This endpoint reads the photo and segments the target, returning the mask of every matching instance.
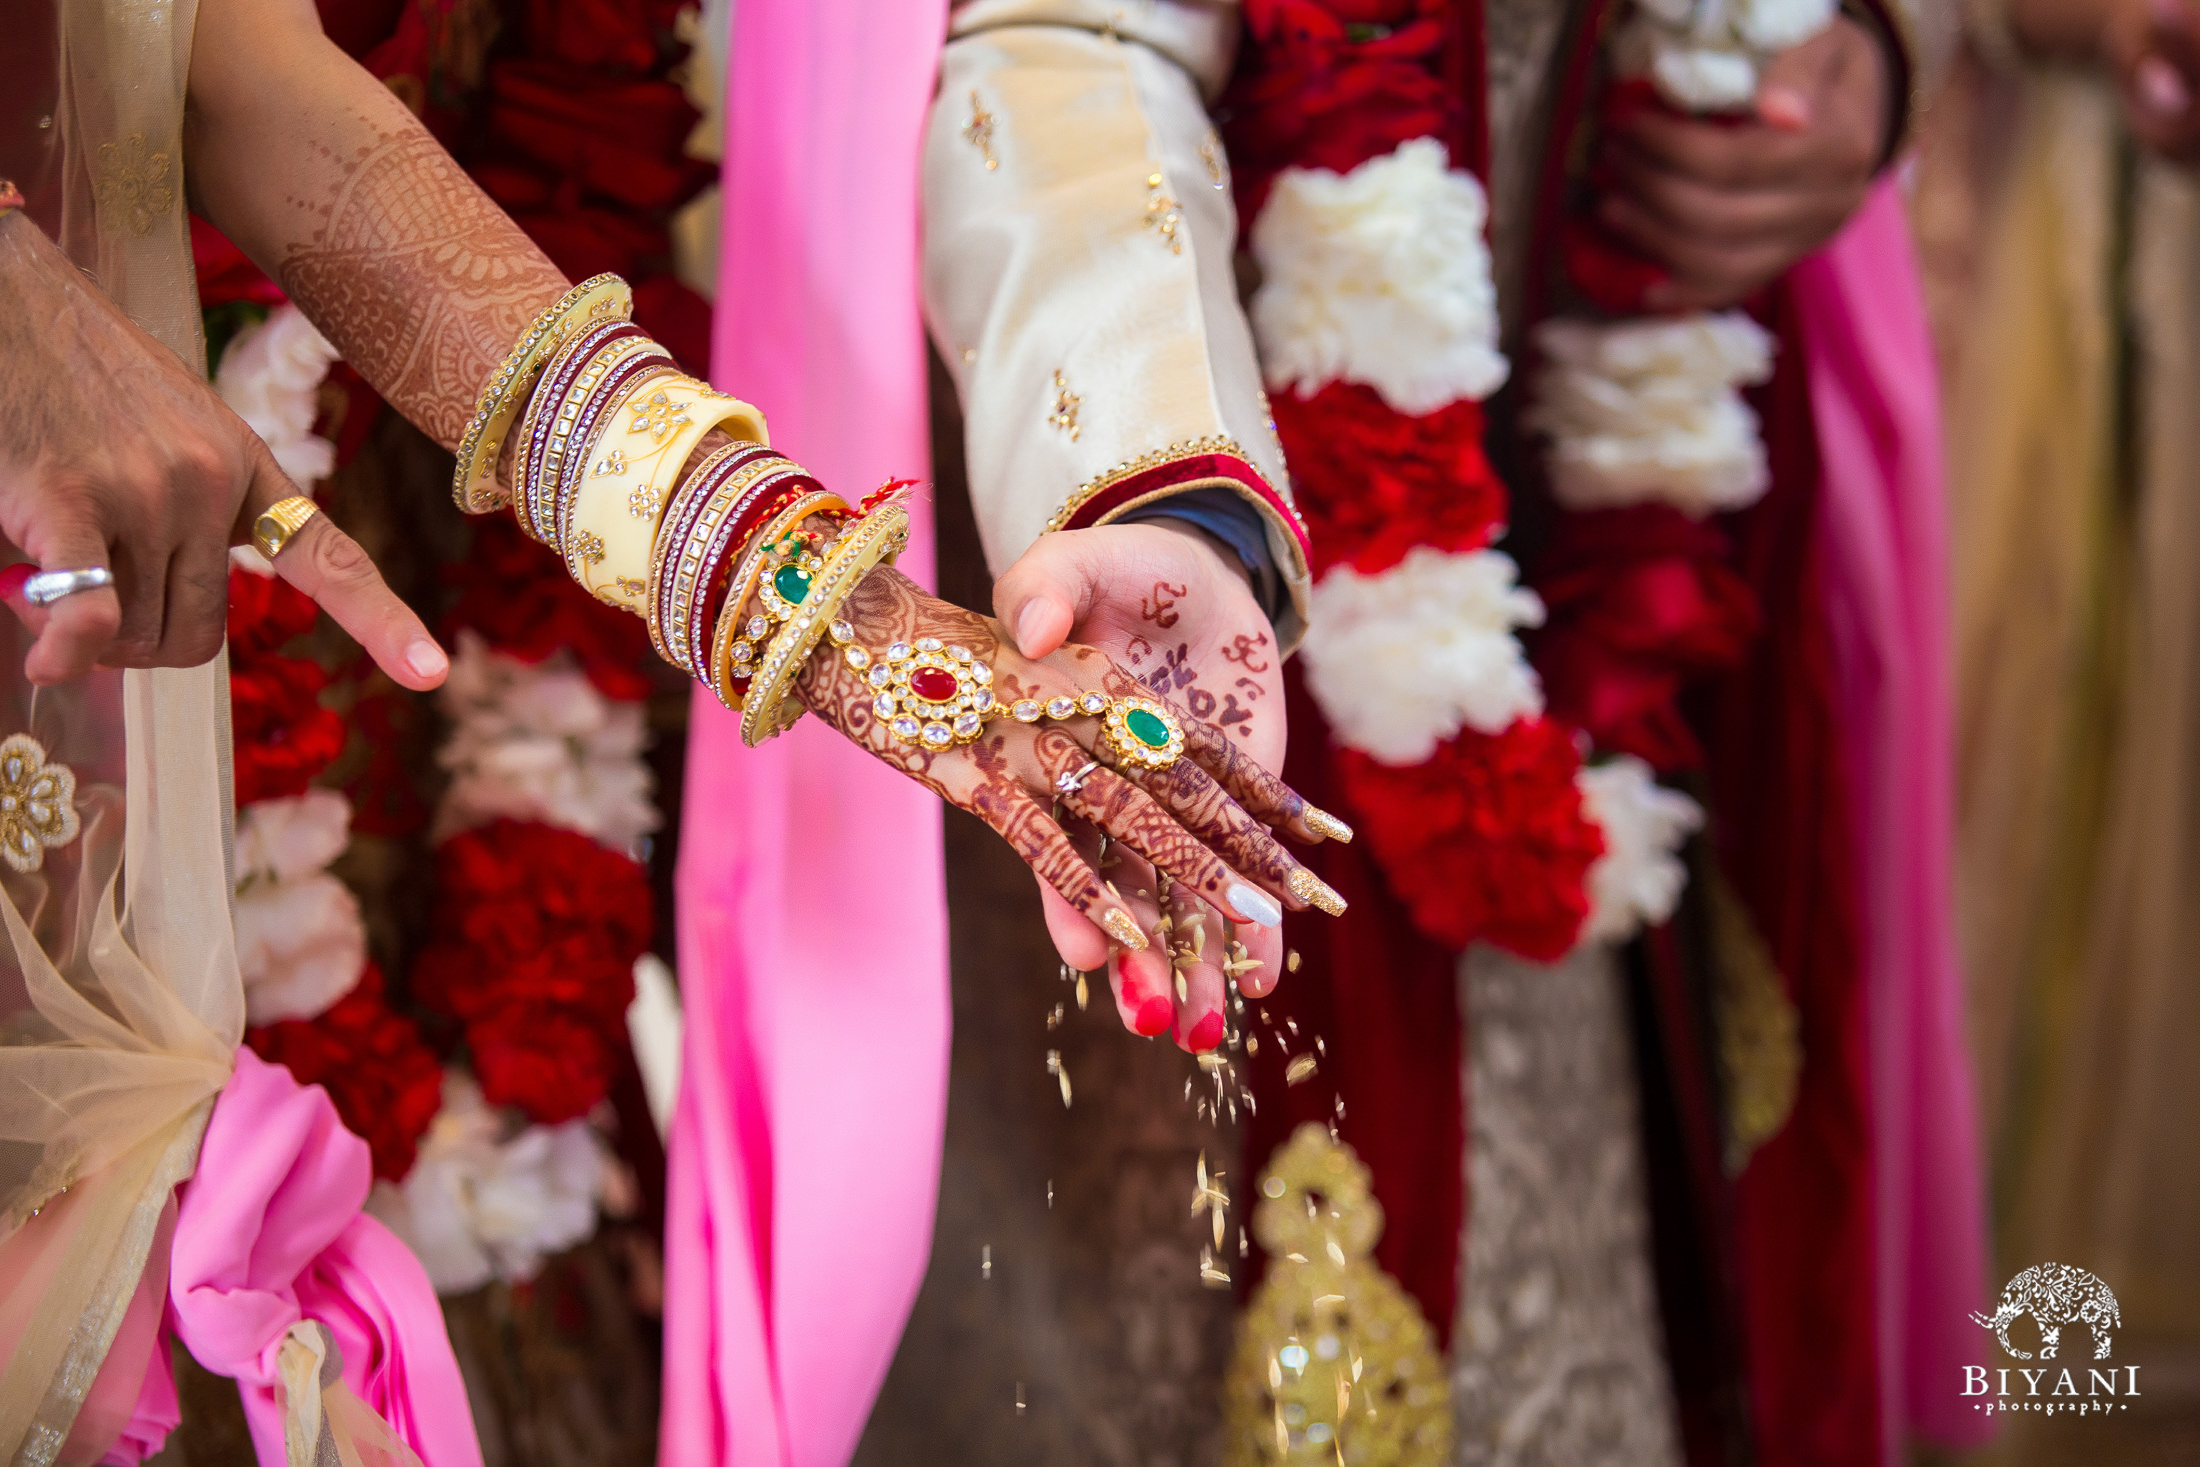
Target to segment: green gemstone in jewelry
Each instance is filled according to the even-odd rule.
[[[775,573],[773,580],[774,588],[782,599],[791,605],[800,605],[806,598],[811,588],[812,579],[809,573],[796,564],[782,565]]]
[[[1144,708],[1131,708],[1125,715],[1124,723],[1128,732],[1142,744],[1153,749],[1160,749],[1167,746],[1171,738],[1169,727],[1160,716]]]

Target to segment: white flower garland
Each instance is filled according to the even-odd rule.
[[[253,1025],[317,1017],[356,986],[367,962],[366,932],[358,901],[345,884],[326,870],[349,843],[350,806],[343,794],[312,788],[299,796],[256,801],[239,812],[235,844],[237,879],[235,927],[238,960],[245,987],[247,1022]]]
[[[1771,482],[1758,419],[1737,390],[1770,379],[1775,344],[1770,335],[1740,311],[1609,323],[1560,318],[1543,323],[1535,337],[1542,361],[1527,425],[1551,437],[1547,465],[1555,499],[1570,510],[1590,510],[1647,502],[1666,502],[1694,517],[1753,504]]]
[[[539,821],[572,829],[632,856],[661,820],[651,800],[652,778],[641,756],[647,739],[641,704],[608,700],[563,655],[534,666],[494,651],[475,633],[462,630],[441,700],[455,727],[436,757],[452,778],[434,823],[435,839],[499,818]]]
[[[1488,208],[1481,184],[1468,172],[1448,168],[1446,148],[1434,138],[1417,138],[1342,175],[1328,170],[1287,169],[1278,175],[1249,239],[1263,276],[1249,311],[1269,388],[1310,394],[1334,379],[1369,385],[1401,414],[1424,415],[1460,398],[1484,399],[1504,383],[1509,366],[1498,348],[1498,316],[1490,256],[1483,234]]]
[[[1579,941],[1617,944],[1629,940],[1644,926],[1661,924],[1671,917],[1686,886],[1687,872],[1677,853],[1688,836],[1703,827],[1704,811],[1691,797],[1659,786],[1650,767],[1637,757],[1622,755],[1584,768],[1575,776],[1588,815],[1602,830],[1606,851],[1591,867],[1586,881],[1592,909]]]
[[[1611,44],[1615,69],[1623,76],[1646,76],[1662,97],[1684,111],[1704,113],[1745,110],[1756,97],[1763,63],[1778,53],[1809,40],[1834,20],[1838,0],[1639,0]]]
[[[1490,735],[1542,709],[1541,688],[1513,630],[1542,623],[1545,608],[1533,592],[1517,586],[1517,568],[1511,558],[1493,549],[1454,555],[1423,546],[1412,549],[1395,568],[1367,577],[1344,565],[1331,569],[1311,593],[1308,630],[1302,649],[1308,683],[1340,741],[1390,765],[1414,765],[1428,760],[1441,742],[1468,726]]]
[[[318,413],[318,390],[339,354],[295,305],[285,303],[261,322],[242,330],[227,344],[214,383],[221,398],[264,440],[277,464],[299,485],[306,488],[329,475],[335,467],[335,445],[311,431]]]
[[[1470,174],[1446,168],[1442,144],[1422,137],[1346,173],[1293,169],[1280,174],[1250,236],[1264,279],[1250,307],[1267,385],[1310,395],[1334,379],[1368,384],[1396,411],[1417,416],[1492,392],[1505,381],[1482,188]],[[1542,623],[1545,610],[1506,554],[1490,548],[1460,555],[1417,546],[1396,566],[1371,576],[1337,565],[1313,589],[1303,653],[1308,685],[1340,743],[1391,765],[1417,765],[1465,727],[1492,735],[1543,710],[1540,685],[1515,632]],[[1675,322],[1553,323],[1538,339],[1547,359],[1535,424],[1558,440],[1553,470],[1561,503],[1572,509],[1667,498],[1701,514],[1761,495],[1766,479],[1755,419],[1734,389],[1770,374],[1771,339],[1739,315]],[[1592,910],[1579,941],[1617,943],[1673,914],[1686,880],[1677,850],[1704,818],[1694,800],[1660,787],[1644,762],[1624,755],[1578,773],[1585,815],[1602,829],[1606,849],[1586,878]]]
[[[586,1121],[524,1126],[513,1135],[507,1117],[486,1105],[476,1083],[461,1071],[445,1071],[442,1109],[421,1141],[416,1162],[401,1184],[377,1181],[366,1207],[418,1255],[438,1293],[459,1294],[497,1279],[518,1283],[534,1276],[547,1256],[578,1244],[592,1235],[609,1174],[603,1144]]]

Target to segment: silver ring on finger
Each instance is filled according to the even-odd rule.
[[[1088,777],[1100,767],[1098,760],[1088,760],[1078,769],[1064,773],[1058,777],[1055,787],[1058,794],[1065,796],[1073,795],[1080,790]]]
[[[78,593],[112,586],[115,581],[110,570],[104,566],[75,569],[41,570],[24,581],[22,592],[26,600],[35,605],[46,606]]]

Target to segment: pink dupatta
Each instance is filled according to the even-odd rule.
[[[812,721],[758,751],[741,747],[736,720],[703,692],[693,702],[678,883],[680,971],[687,1022],[681,1093],[669,1144],[665,1393],[659,1461],[667,1467],[844,1463],[853,1452],[926,1269],[943,1133],[949,1039],[944,892],[937,799]],[[850,498],[890,478],[923,474],[929,461],[925,344],[919,310],[918,157],[946,22],[944,0],[740,0],[729,52],[724,214],[713,362],[719,383],[765,406],[776,444]],[[921,516],[901,569],[928,579],[932,557],[928,517]]]
[[[1790,276],[1807,343],[1810,392],[1822,471],[1821,522],[1827,608],[1844,745],[1848,748],[1871,1060],[1882,1461],[1898,1464],[1913,1433],[1954,1447],[1983,1440],[1992,1423],[1961,1398],[1962,1364],[1983,1358],[1967,1312],[1980,1306],[1987,1286],[1984,1195],[1952,904],[1952,722],[1948,668],[1949,585],[1938,379],[1908,227],[1896,182],[1884,179],[1836,240]]]

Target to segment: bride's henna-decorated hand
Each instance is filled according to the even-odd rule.
[[[1273,928],[1283,907],[1304,908],[1314,878],[1276,840],[1269,827],[1297,828],[1305,803],[1212,725],[1175,709],[1186,734],[1186,755],[1163,771],[1119,766],[1099,739],[1097,718],[1022,724],[1002,713],[975,742],[938,751],[900,741],[874,712],[875,688],[829,645],[810,658],[796,685],[805,704],[852,739],[1001,833],[1048,886],[1089,923],[1090,944],[1064,956],[1089,967],[1110,942],[1138,952],[1149,949],[1156,926],[1154,891],[1141,885],[1127,892],[1098,871],[1095,848],[1081,849],[1052,814],[1054,802],[1159,868],[1181,891],[1213,911],[1201,946],[1209,958],[1220,958],[1227,947],[1220,920]],[[993,670],[995,696],[1003,707],[1023,698],[1048,699],[1097,689],[1115,696],[1151,697],[1153,691],[1096,649],[1071,643],[1034,662],[1015,651],[996,621],[930,596],[897,572],[882,568],[868,576],[841,609],[859,644],[877,655],[893,643],[929,636],[964,647]],[[1151,1006],[1159,1000],[1164,1028],[1173,996],[1167,979],[1153,992],[1118,992],[1126,1023],[1153,1033]],[[1060,784],[1095,762],[1079,786],[1064,794]],[[1207,1004],[1219,1009],[1219,968]],[[1178,917],[1171,934],[1183,936],[1187,923]]]
[[[1164,697],[1225,733],[1238,758],[1281,769],[1286,743],[1279,653],[1273,630],[1232,555],[1208,536],[1179,522],[1155,521],[1042,535],[997,582],[994,606],[1024,652],[1045,655],[1070,638],[1100,649],[1144,684],[1147,695]],[[1144,925],[1169,918],[1167,947],[1115,955],[1109,975],[1127,1024],[1152,1036],[1172,1028],[1178,1045],[1197,1052],[1211,1047],[1225,1034],[1225,998],[1231,983],[1250,998],[1270,992],[1284,968],[1283,941],[1277,927],[1243,926],[1232,932],[1195,892],[1156,878],[1143,860],[1117,848],[1111,870]],[[1049,924],[1066,955],[1080,941],[1067,908],[1048,898]],[[1287,828],[1303,840],[1323,835],[1300,805]]]

